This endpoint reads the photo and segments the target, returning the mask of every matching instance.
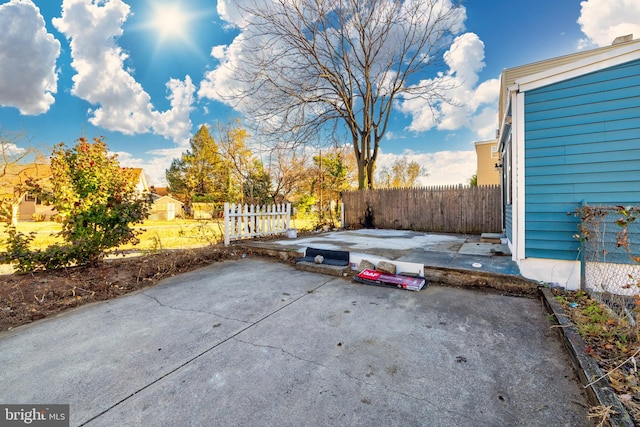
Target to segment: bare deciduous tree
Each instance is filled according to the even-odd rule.
[[[269,155],[268,167],[272,182],[272,192],[273,198],[276,202],[291,201],[292,197],[306,189],[310,177],[309,164],[309,156],[302,150],[293,150],[281,147],[276,147]]]
[[[426,177],[429,175],[426,169],[417,162],[413,161],[409,162],[405,156],[400,158],[396,159],[390,167],[381,168],[378,174],[378,178],[384,187],[393,188],[403,188],[414,187],[417,183],[418,178],[422,176]]]
[[[239,105],[259,126],[265,134],[293,133],[292,140],[316,139],[321,131],[344,131],[352,141],[358,169],[358,188],[373,188],[374,172],[380,144],[388,126],[394,103],[419,97],[425,99],[430,106],[445,100],[444,91],[452,86],[446,75],[430,79],[423,72],[428,69],[438,70],[444,52],[451,44],[454,34],[461,29],[466,11],[458,0],[275,0],[261,2],[255,1],[245,11],[247,18],[243,30],[245,46],[242,59],[232,71],[239,84],[232,93]]]

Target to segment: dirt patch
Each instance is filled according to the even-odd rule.
[[[58,270],[19,275],[0,275],[0,332],[91,302],[106,300],[120,296],[136,290],[152,286],[165,278],[196,269],[218,261],[238,258],[249,255],[248,250],[218,246],[210,246],[203,248],[165,252],[133,257],[108,260],[97,267],[77,267]]]

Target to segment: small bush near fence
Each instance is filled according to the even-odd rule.
[[[345,227],[352,228],[372,227],[390,229],[401,229],[434,232],[479,234],[486,232],[502,232],[501,188],[497,185],[472,187],[468,186],[445,186],[413,188],[362,190],[345,192],[342,196],[344,207]]]

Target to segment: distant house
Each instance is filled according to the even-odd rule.
[[[150,188],[148,185],[142,168],[126,168],[132,171],[133,179],[135,183],[135,187],[136,191],[139,195],[150,194]]]
[[[475,147],[477,162],[477,186],[490,185],[500,185],[500,153],[498,150],[498,142],[495,140],[479,141],[474,143]]]
[[[631,41],[504,70],[501,77],[499,149],[502,157],[502,174],[505,234],[514,258],[524,276],[574,289],[580,286],[579,240],[575,238],[579,219],[574,214],[583,203],[594,205],[640,205],[640,40]]]
[[[169,221],[174,220],[177,216],[181,216],[183,212],[183,203],[169,196],[162,196],[160,197],[154,196],[154,201],[149,213],[149,220],[158,220]]]
[[[34,163],[30,164],[9,164],[4,166],[0,180],[0,198],[10,201],[14,206],[13,216],[14,221],[19,221],[40,219],[41,220],[50,219],[55,212],[51,206],[44,205],[34,196],[28,193],[24,192],[23,188],[29,178],[36,181],[48,180],[51,174],[49,165],[44,163]]]
[[[169,221],[174,219],[178,216],[181,217],[184,213],[184,203],[172,197],[167,187],[160,187],[150,186],[149,189],[153,200],[153,204],[148,215],[150,220],[158,220]]]
[[[7,165],[3,176],[0,176],[0,197],[12,199],[16,202],[17,213],[15,213],[17,221],[40,220],[50,220],[56,213],[53,207],[48,205],[43,204],[41,200],[28,193],[23,193],[22,188],[28,179],[32,179],[36,181],[47,182],[51,176],[50,166],[45,163],[34,163],[30,164],[19,164]],[[148,185],[142,168],[131,168],[136,191],[141,196],[151,193]]]

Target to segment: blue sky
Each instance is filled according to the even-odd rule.
[[[238,46],[241,34],[235,25],[239,19],[237,4],[231,1],[183,0],[0,0],[0,28],[4,29],[0,43],[0,129],[4,132],[23,132],[30,141],[47,152],[59,141],[71,146],[79,136],[104,136],[111,150],[118,153],[123,166],[143,167],[151,185],[163,186],[164,171],[188,146],[189,137],[202,125],[243,117],[221,101],[214,91],[232,84],[220,65],[223,61],[235,61],[234,48]],[[448,71],[460,83],[450,95],[461,103],[460,107],[444,106],[436,111],[438,121],[419,103],[399,105],[393,114],[392,125],[381,147],[382,155],[378,165],[382,166],[403,155],[422,164],[431,174],[421,182],[426,185],[465,183],[476,170],[473,142],[492,138],[496,129],[499,76],[503,69],[610,44],[616,36],[633,33],[640,38],[640,3],[636,0],[539,0],[532,2],[497,0],[471,0],[466,3],[466,18],[448,60]]]

